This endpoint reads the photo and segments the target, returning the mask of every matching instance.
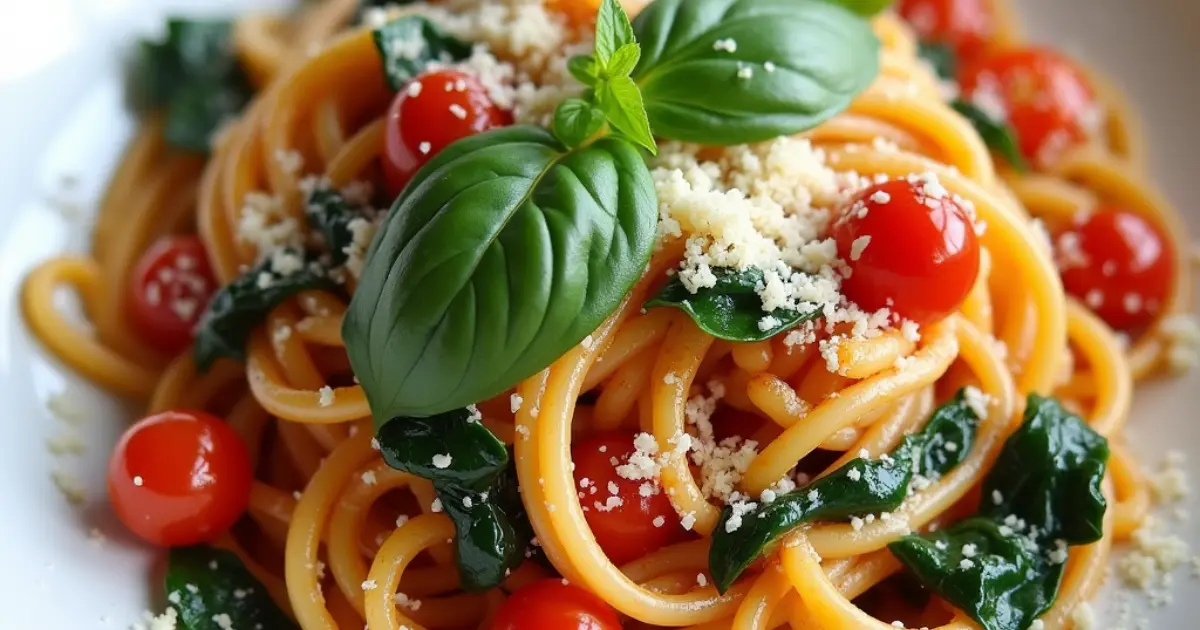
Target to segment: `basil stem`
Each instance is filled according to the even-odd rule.
[[[170,550],[165,578],[168,600],[180,615],[183,627],[189,630],[220,630],[228,628],[268,628],[272,630],[297,630],[297,626],[271,599],[266,589],[251,575],[237,555],[226,550],[204,546],[177,547]]]

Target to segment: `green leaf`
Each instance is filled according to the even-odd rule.
[[[211,299],[200,319],[194,345],[194,359],[200,371],[206,371],[217,358],[225,357],[240,361],[245,361],[245,346],[251,332],[264,320],[271,310],[288,298],[304,290],[323,288],[332,288],[334,284],[314,260],[294,251],[286,250],[267,258],[257,266],[220,289]],[[286,260],[291,267],[298,257],[302,261],[300,269],[285,274],[280,273],[276,265]]]
[[[581,99],[569,98],[560,103],[555,112],[553,127],[555,136],[565,145],[572,148],[578,146],[597,133],[605,125],[605,117],[602,111],[590,103]]]
[[[951,104],[953,108],[967,119],[980,135],[990,149],[1004,157],[1014,168],[1020,172],[1028,171],[1029,166],[1020,150],[1014,129],[1005,120],[997,120],[972,103],[959,99]]]
[[[1054,604],[1062,578],[1063,566],[1047,560],[1044,551],[1023,536],[1002,529],[1000,524],[988,518],[973,518],[943,530],[923,535],[909,535],[890,544],[889,549],[920,582],[972,617],[986,630],[1025,630]],[[964,555],[964,548],[972,551]]]
[[[918,53],[920,57],[930,63],[940,78],[949,81],[955,81],[957,76],[958,60],[955,51],[949,44],[938,42],[923,42],[918,43]]]
[[[755,289],[763,283],[763,272],[755,267],[742,271],[727,269],[715,269],[716,283],[713,287],[699,289],[694,295],[685,287],[677,275],[670,280],[657,295],[645,304],[645,308],[674,307],[685,311],[701,329],[719,339],[740,342],[763,341],[821,315],[819,308],[802,311],[778,309],[769,313],[763,311],[762,302]],[[777,323],[765,329],[760,325],[767,316],[774,317]]]
[[[640,87],[654,136],[709,145],[728,145],[757,142],[810,129],[844,110],[855,96],[868,86],[878,72],[880,43],[865,20],[842,7],[830,3],[789,0],[655,0],[638,15],[632,27],[643,54],[632,76]],[[753,72],[752,79],[739,78],[739,71],[747,68]]]
[[[568,151],[544,128],[516,126],[484,132],[451,144],[417,172],[391,210],[370,249],[360,282],[347,311],[342,331],[351,365],[365,391],[377,424],[398,416],[430,416],[491,398],[550,364],[589,334],[614,311],[644,270],[652,249],[658,210],[650,173],[637,149],[623,140],[605,137],[583,148]]]
[[[627,76],[616,76],[599,82],[597,93],[598,106],[603,110],[609,123],[631,141],[647,149],[652,154],[656,154],[656,147],[646,114],[640,91],[632,79]]]
[[[636,43],[628,43],[620,47],[612,57],[604,70],[606,77],[627,76],[630,74],[640,58],[640,46]]]
[[[927,477],[935,479],[946,474],[967,458],[973,445],[981,418],[975,412],[966,402],[966,388],[959,390],[953,399],[942,405],[936,410],[920,433],[921,438],[918,462],[918,472]]]
[[[602,0],[599,9],[596,22],[595,43],[595,57],[600,68],[606,68],[609,64],[610,60],[619,48],[634,42],[634,33],[629,19],[621,4],[618,0]]]
[[[1064,409],[1056,399],[1029,395],[1022,426],[1009,438],[983,485],[984,502],[980,513],[1000,521],[1011,514],[1035,529],[1042,541],[1064,540],[1071,545],[1087,544],[1100,539],[1107,503],[1101,489],[1109,453],[1107,441],[1088,426],[1084,420]],[[998,502],[990,499],[994,495],[1002,500]]]
[[[249,100],[251,95],[250,89],[243,81],[223,78],[205,78],[186,83],[174,94],[166,111],[163,130],[164,139],[173,146],[186,150],[201,153],[209,151],[213,134],[225,123],[235,118]]]
[[[445,33],[440,27],[421,16],[407,15],[393,20],[373,31],[374,42],[381,58],[386,80],[393,91],[398,91],[410,80],[425,70],[431,62],[448,63],[465,59],[472,53],[472,46]]]
[[[268,628],[272,630],[295,630],[299,627],[271,600],[265,587],[253,577],[233,552],[206,546],[172,548],[169,554],[165,580],[168,599],[179,614],[182,621],[181,627],[191,630],[222,630],[226,628]]]
[[[515,467],[510,464],[485,490],[477,491],[447,482],[435,482],[435,487],[445,512],[456,525],[455,555],[464,590],[479,591],[492,588],[500,584],[511,570],[515,570],[525,560],[533,532],[518,491]]]
[[[397,7],[415,4],[420,0],[359,0],[358,8],[356,10],[354,18],[354,25],[362,24],[364,18],[369,9],[387,9],[391,7]]]
[[[487,486],[508,465],[508,454],[504,444],[479,422],[474,408],[455,410],[424,418],[396,417],[385,423],[376,434],[383,459],[393,468],[433,481],[466,487]],[[447,461],[440,459],[449,456]]]
[[[354,238],[353,232],[350,228],[351,223],[359,219],[364,219],[363,212],[355,208],[337,191],[328,187],[316,187],[309,196],[305,207],[309,228],[321,234],[326,250],[330,256],[333,266],[343,265],[348,257],[347,248],[352,245]]]
[[[893,0],[823,0],[844,7],[861,16],[869,18],[882,12],[892,5]]]
[[[568,60],[567,67],[571,75],[586,86],[593,86],[597,83],[599,72],[595,58],[592,56],[586,56],[578,55],[572,57]]]

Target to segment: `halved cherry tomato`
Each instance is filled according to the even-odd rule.
[[[901,17],[909,23],[922,41],[945,44],[952,48],[961,62],[978,56],[984,49],[994,27],[994,14],[989,0],[899,0],[896,8]]]
[[[562,579],[543,579],[529,584],[515,591],[498,610],[491,626],[491,630],[621,630],[620,620],[615,611],[597,596],[578,586],[567,584]]]
[[[1056,238],[1056,256],[1066,291],[1081,300],[1102,319],[1115,329],[1127,332],[1137,332],[1149,326],[1160,313],[1170,293],[1174,278],[1174,260],[1169,241],[1159,227],[1137,214],[1108,205],[1081,217],[1077,224]]]
[[[1025,48],[1006,51],[967,66],[959,75],[964,97],[978,104],[1005,114],[1017,137],[1022,154],[1035,165],[1044,166],[1053,163],[1063,151],[1086,141],[1099,123],[1101,110],[1089,81],[1077,65],[1058,53],[1041,48]]]
[[[232,526],[247,507],[254,474],[247,450],[238,434],[223,420],[201,411],[166,411],[143,419],[129,428],[118,442],[111,456],[108,472],[109,497],[118,516],[132,532],[152,543],[165,546],[183,546],[211,540]]]
[[[900,316],[921,324],[937,321],[952,313],[968,295],[978,274],[980,255],[974,222],[966,209],[935,180],[913,177],[871,186],[840,212],[832,230],[839,256],[850,267],[850,275],[843,281],[843,293],[866,312],[889,308]]]
[[[683,539],[686,533],[664,490],[653,481],[626,479],[618,474],[617,467],[626,464],[634,450],[634,435],[618,432],[597,435],[574,444],[572,448],[576,486],[587,522],[598,543],[612,562],[619,565],[633,560],[670,543]]]
[[[164,237],[156,242],[144,253],[135,266],[129,286],[129,315],[133,324],[149,344],[167,353],[176,354],[181,351],[191,342],[196,324],[217,287],[204,244],[194,235]]]
[[[455,70],[442,70],[418,75],[397,93],[387,115],[384,152],[382,164],[389,191],[397,196],[417,170],[449,144],[460,139],[494,128],[512,124],[511,113],[498,107],[492,102],[485,89],[474,76]]]

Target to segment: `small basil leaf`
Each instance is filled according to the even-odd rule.
[[[964,461],[969,454],[981,419],[966,402],[966,388],[959,390],[953,399],[942,405],[936,410],[920,433],[919,472],[924,476],[935,479],[945,474]]]
[[[878,71],[879,42],[866,21],[842,7],[824,2],[798,2],[794,0],[655,0],[638,15],[632,26],[643,55],[632,75],[640,87],[654,136],[709,145],[728,145],[757,142],[810,129],[844,110],[853,98],[871,83]],[[738,77],[745,68],[753,70],[753,81]]]
[[[349,225],[355,220],[361,218],[361,213],[355,210],[338,191],[325,187],[317,187],[309,195],[306,205],[306,213],[310,229],[321,234],[327,251],[334,266],[344,265],[348,257],[347,248],[353,243],[354,237]]]
[[[629,43],[620,47],[613,55],[605,69],[606,76],[627,76],[630,74],[640,58],[640,48],[638,44],[634,43]]]
[[[1101,489],[1109,453],[1107,441],[1088,426],[1082,419],[1063,408],[1057,400],[1032,394],[1028,399],[1022,425],[1007,441],[983,485],[983,496],[1001,499],[984,501],[980,513],[999,520],[1012,515],[1035,527],[1040,539],[1047,542],[1061,540],[1071,545],[1087,544],[1100,539],[1107,503]]]
[[[893,0],[824,0],[844,7],[857,14],[864,17],[871,17],[882,12],[892,5]]]
[[[630,140],[655,154],[656,147],[646,114],[640,91],[632,79],[627,76],[615,76],[599,82],[597,93],[599,104],[610,124]]]
[[[398,417],[387,422],[376,433],[383,459],[390,467],[430,480],[464,487],[487,486],[508,464],[508,454],[504,444],[482,425],[471,410],[459,409],[423,418]]]
[[[439,27],[422,16],[410,15],[395,19],[373,30],[374,41],[381,58],[387,83],[395,91],[400,89],[410,80],[422,72],[432,62],[446,63],[463,60],[471,54],[472,46],[447,34]]]
[[[894,510],[904,502],[913,473],[912,459],[891,459],[876,461],[858,458],[803,488],[778,497],[771,503],[759,506],[747,513],[737,513],[731,505],[724,508],[717,526],[713,532],[709,558],[709,568],[718,591],[724,593],[749,564],[782,537],[802,523],[846,519],[855,515]]]
[[[596,17],[595,50],[596,59],[600,68],[607,68],[612,58],[618,49],[635,41],[632,27],[629,19],[620,2],[616,0],[602,0]]]
[[[755,267],[742,271],[715,268],[716,283],[713,287],[703,288],[693,295],[685,286],[676,274],[654,298],[645,303],[645,308],[662,307],[676,307],[686,312],[701,329],[719,339],[738,342],[762,341],[819,316],[822,312],[816,308],[804,311],[780,309],[767,313],[762,310],[762,302],[755,289],[763,283],[763,272]],[[768,315],[775,320],[765,329],[760,325]]]
[[[568,59],[567,68],[571,75],[586,86],[594,86],[598,80],[599,72],[595,58],[592,56],[575,56]]]
[[[456,529],[455,544],[456,561],[464,589],[470,591],[485,590],[499,585],[511,570],[516,569],[523,561],[533,533],[518,492],[514,467],[509,466],[486,490],[478,492],[447,482],[435,482],[435,487],[444,510],[454,523]]]
[[[1042,549],[1023,536],[1002,529],[998,522],[985,518],[973,518],[940,531],[922,535],[910,535],[891,543],[888,548],[924,585],[969,615],[986,630],[1025,630],[1054,604],[1062,578],[1063,565],[1047,561]]]
[[[430,416],[490,398],[545,367],[593,331],[617,307],[644,270],[652,249],[658,210],[648,167],[634,146],[617,138],[603,138],[583,148],[568,151],[545,128],[514,126],[480,133],[451,144],[420,169],[395,203],[368,253],[365,267],[345,317],[343,334],[351,364],[363,387],[377,424],[398,416]]]
[[[923,42],[919,43],[918,53],[920,57],[930,63],[939,77],[944,80],[951,81],[956,80],[958,63],[957,56],[953,48],[949,44],[938,42]]]
[[[952,102],[952,107],[969,121],[980,135],[990,149],[1001,155],[1019,172],[1024,172],[1028,170],[1028,164],[1020,150],[1014,129],[1005,121],[996,119],[972,103],[959,99]]]
[[[284,251],[267,258],[257,266],[223,287],[212,297],[199,321],[194,346],[194,359],[200,371],[206,371],[217,358],[225,357],[240,361],[245,361],[245,346],[250,334],[265,318],[272,309],[290,297],[304,290],[326,288],[332,288],[334,284],[314,260],[293,251]],[[285,263],[288,267],[299,266],[296,270],[289,269],[282,274],[276,265]]]
[[[222,630],[228,628],[268,628],[272,630],[294,630],[299,628],[270,598],[264,586],[251,575],[237,555],[226,550],[203,546],[171,548],[165,578],[168,600],[181,616],[183,627],[189,630]]]
[[[577,147],[599,131],[605,125],[605,116],[603,112],[589,102],[575,98],[569,98],[560,103],[555,112],[553,127],[555,136],[565,145],[569,147]]]

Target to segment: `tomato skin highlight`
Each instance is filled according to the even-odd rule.
[[[995,15],[989,0],[899,0],[896,5],[897,12],[914,30],[922,41],[949,45],[961,62],[976,58],[984,51],[995,27]]]
[[[194,330],[217,285],[203,242],[194,235],[164,237],[152,244],[134,266],[129,285],[126,310],[132,323],[146,342],[157,349],[170,354],[179,354],[192,342]]]
[[[248,504],[253,478],[251,460],[241,437],[223,420],[201,411],[167,411],[144,418],[127,429],[113,450],[108,469],[109,498],[118,516],[129,529],[148,542],[163,546],[183,546],[210,541],[231,527],[242,514]]]
[[[597,596],[581,587],[566,583],[560,579],[543,579],[529,584],[515,591],[499,609],[491,625],[491,630],[621,630],[620,620],[616,612]]]
[[[593,436],[572,445],[572,460],[575,464],[574,477],[586,520],[597,542],[614,564],[621,565],[662,547],[685,538],[686,533],[663,488],[650,480],[629,480],[618,475],[616,467],[626,463],[635,449],[633,433],[613,432]],[[654,485],[656,492],[650,496],[642,496],[640,490],[644,483]],[[662,518],[661,526],[654,526],[654,520]],[[610,498],[616,496],[620,501],[616,506]],[[614,457],[619,464],[611,463]]]
[[[1171,293],[1175,275],[1175,262],[1170,240],[1159,227],[1137,214],[1111,206],[1104,206],[1079,218],[1075,224],[1056,238],[1056,257],[1066,292],[1086,305],[1112,328],[1129,333],[1140,333],[1157,319]]]
[[[439,70],[418,75],[396,94],[386,116],[384,148],[381,160],[390,195],[397,196],[419,168],[454,141],[495,128],[512,124],[512,114],[494,104],[483,86],[474,76],[455,70]]]
[[[887,182],[866,189],[841,211],[834,223],[832,235],[837,244],[838,254],[850,269],[850,275],[843,280],[842,292],[867,313],[888,307],[895,314],[922,325],[941,320],[956,310],[970,292],[978,275],[980,260],[979,244],[973,220],[964,207],[936,183],[928,183],[912,178]]]

